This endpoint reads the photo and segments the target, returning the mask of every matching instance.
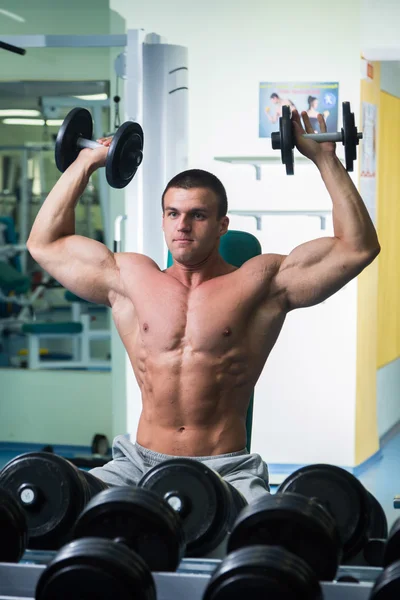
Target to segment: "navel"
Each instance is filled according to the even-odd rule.
[[[232,330],[228,327],[224,329],[223,334],[226,337],[230,336],[232,334]]]
[[[144,323],[143,326],[143,331],[146,332],[149,330],[149,325],[146,323]]]

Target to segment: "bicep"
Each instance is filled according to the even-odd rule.
[[[337,237],[325,237],[308,242],[297,247],[287,256],[282,258],[282,262],[275,278],[275,286],[283,294],[288,310],[312,306],[324,301],[338,291],[352,279],[358,275],[369,262],[368,257],[362,255],[351,250]]]

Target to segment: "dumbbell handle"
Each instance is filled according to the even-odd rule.
[[[86,148],[95,149],[102,146],[102,145],[95,141],[80,137],[77,140],[77,147],[80,148]]]
[[[331,133],[303,134],[303,137],[314,140],[320,143],[325,142],[343,142],[343,135],[341,131],[336,133]],[[358,139],[362,139],[362,132],[357,134]]]

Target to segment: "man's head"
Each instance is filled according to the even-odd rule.
[[[272,93],[270,96],[271,101],[276,104],[277,103],[281,100],[280,99],[277,93]]]
[[[163,221],[163,228],[167,245],[174,259],[182,264],[193,266],[203,263],[219,246],[220,237],[226,233],[229,222],[227,215],[227,198],[224,186],[216,176],[204,170],[192,169],[183,172],[175,176],[167,185],[162,197]]]

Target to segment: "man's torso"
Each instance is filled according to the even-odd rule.
[[[245,419],[251,393],[285,320],[281,298],[270,293],[274,268],[266,275],[253,274],[242,268],[204,282],[194,289],[189,289],[169,273],[160,271],[156,265],[150,263],[140,267],[130,283],[127,270],[123,275],[127,297],[118,297],[113,303],[113,318],[127,351],[142,394],[143,408],[137,435],[138,442],[146,447],[165,454],[199,456],[227,453],[242,449],[246,443]]]

